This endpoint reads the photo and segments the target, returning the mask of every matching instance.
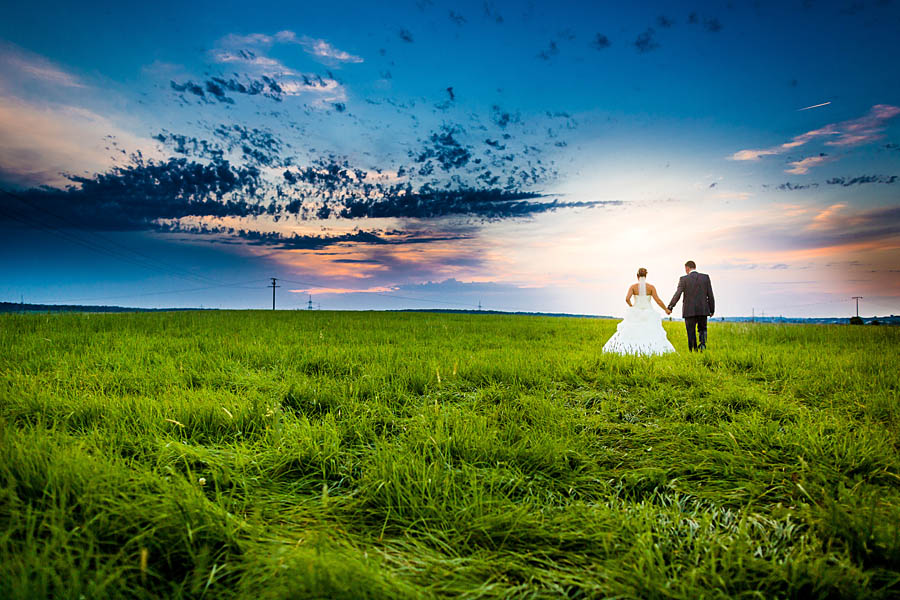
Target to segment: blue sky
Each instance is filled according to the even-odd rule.
[[[0,31],[0,184],[18,195],[1,199],[0,292],[4,299],[146,306],[266,307],[268,277],[280,277],[279,305],[304,307],[310,291],[323,308],[472,307],[621,315],[625,290],[641,265],[665,295],[673,292],[684,261],[691,258],[713,277],[722,314],[846,315],[853,295],[865,295],[869,314],[900,313],[900,83],[896,65],[900,3],[887,1],[634,3],[496,2],[443,3],[422,1],[405,3],[275,4],[202,3],[149,5],[34,3],[9,7]]]

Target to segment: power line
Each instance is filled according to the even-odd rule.
[[[88,239],[76,233],[69,220],[38,205],[29,199],[0,188],[0,192],[30,207],[56,219],[63,227],[55,226],[49,223],[39,221],[7,204],[0,208],[0,212],[4,213],[9,217],[26,225],[46,231],[101,254],[118,259],[143,268],[185,279],[189,279],[201,283],[207,283],[219,285],[227,285],[200,274],[196,274],[129,247],[97,232],[92,232],[93,239]],[[104,242],[105,246],[96,240]]]
[[[99,246],[79,237],[62,230],[42,224],[26,216],[12,212],[9,207],[0,207],[0,213],[31,228],[42,230],[58,236],[70,242],[84,247],[95,252],[116,258],[133,265],[160,271],[160,268],[155,268],[126,256],[117,255]]]
[[[231,287],[237,284],[217,284],[202,287],[152,292],[146,292],[120,295],[74,298],[68,299],[64,301],[60,300],[32,301],[31,304],[61,304],[73,302],[104,300],[112,300],[124,298],[130,298],[184,293],[207,290],[222,287]],[[265,279],[257,279],[244,282],[240,282],[240,287],[247,287],[250,289],[258,289],[258,288],[242,285],[246,284],[265,281]]]

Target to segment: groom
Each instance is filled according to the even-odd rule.
[[[680,278],[677,290],[668,306],[670,312],[684,293],[683,314],[687,330],[688,344],[689,351],[698,350],[702,351],[706,349],[707,333],[707,317],[714,315],[715,303],[709,276],[696,271],[696,264],[692,261],[686,261],[685,266],[686,275]],[[699,332],[699,347],[697,341],[697,332]]]

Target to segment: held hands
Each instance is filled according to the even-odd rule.
[[[672,310],[667,308],[665,311],[667,315],[671,315],[672,311]]]

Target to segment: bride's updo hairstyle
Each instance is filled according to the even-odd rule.
[[[647,269],[642,267],[638,269],[637,274],[637,278],[646,277],[647,273]]]

